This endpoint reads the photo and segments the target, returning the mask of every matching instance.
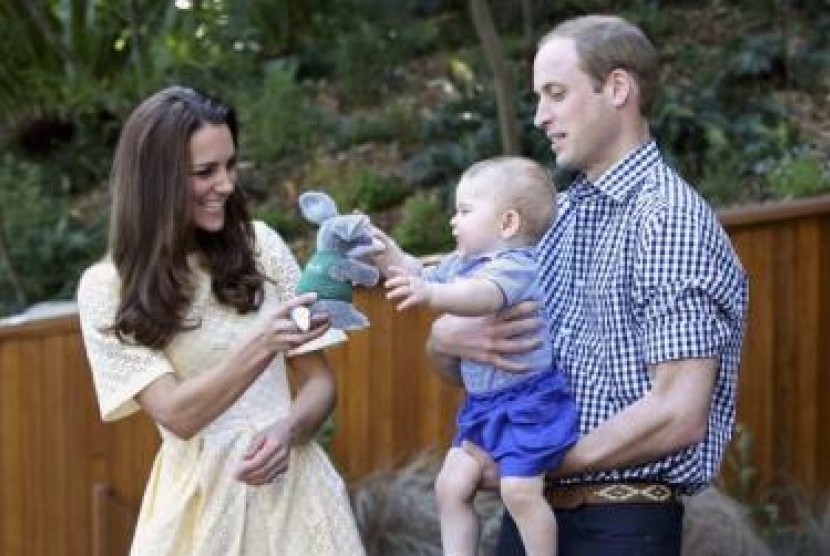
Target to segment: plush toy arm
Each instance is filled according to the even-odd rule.
[[[353,259],[343,259],[329,266],[328,273],[332,279],[342,282],[350,282],[355,285],[368,286],[373,286],[378,283],[379,276],[379,272],[375,267]]]
[[[385,250],[386,246],[379,241],[373,238],[368,234],[364,234],[366,235],[357,241],[355,246],[350,248],[346,253],[349,258],[356,259],[360,259],[367,256],[371,257]]]

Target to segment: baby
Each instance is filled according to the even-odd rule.
[[[517,524],[527,555],[549,556],[556,553],[556,520],[543,495],[545,473],[557,467],[578,436],[577,410],[563,373],[552,367],[552,347],[543,332],[540,347],[514,357],[529,370],[523,373],[508,372],[471,360],[461,360],[459,367],[467,396],[458,414],[457,432],[436,482],[444,554],[453,556],[477,554],[480,527],[471,502],[486,467],[494,461],[499,468],[501,497]],[[539,301],[533,247],[550,226],[556,213],[555,189],[548,172],[533,161],[519,157],[499,157],[475,163],[463,174],[456,188],[456,212],[450,223],[458,248],[436,266],[423,269],[419,260],[401,250],[394,241],[380,231],[376,233],[387,249],[375,261],[387,277],[388,298],[397,300],[399,310],[423,304],[441,312],[464,316],[486,315],[526,300]]]

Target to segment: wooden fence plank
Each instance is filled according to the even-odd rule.
[[[775,369],[774,360],[777,346],[774,340],[776,319],[774,285],[770,269],[770,253],[774,252],[775,231],[767,228],[751,231],[740,231],[733,236],[733,242],[741,254],[742,261],[749,275],[753,277],[750,283],[749,307],[739,380],[738,421],[748,427],[754,447],[755,465],[763,483],[772,477],[773,433],[776,429],[775,420],[776,414],[774,384]]]

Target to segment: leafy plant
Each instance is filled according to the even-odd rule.
[[[50,183],[50,178],[41,167],[18,160],[8,154],[4,154],[0,168],[0,222],[3,238],[11,238],[5,245],[5,259],[0,267],[0,312],[7,313],[18,311],[30,303],[48,299],[72,297],[80,272],[105,251],[106,217],[102,215],[87,222],[77,219],[71,210],[68,196],[57,188],[51,188],[51,192],[41,184]]]
[[[367,167],[357,167],[346,175],[331,188],[332,194],[340,207],[351,207],[366,213],[381,211],[401,203],[411,191],[399,179],[381,174]]]
[[[402,248],[416,255],[421,255],[447,252],[453,248],[452,236],[449,224],[449,215],[436,192],[427,193],[419,192],[409,197],[403,205],[401,211],[400,219],[397,225],[392,229],[391,234]]]
[[[770,186],[777,197],[801,197],[830,191],[830,172],[822,166],[821,160],[814,153],[807,152],[782,159],[769,173],[767,179]]]
[[[261,81],[238,93],[235,104],[239,107],[243,148],[247,157],[266,168],[287,156],[307,151],[317,140],[318,134],[326,122],[326,116],[307,100],[307,92],[295,79],[297,67],[295,59],[280,59],[269,63],[266,67]]]

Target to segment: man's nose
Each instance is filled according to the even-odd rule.
[[[549,119],[546,109],[543,102],[539,100],[536,110],[534,118],[534,125],[539,128],[543,128]]]

